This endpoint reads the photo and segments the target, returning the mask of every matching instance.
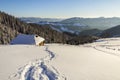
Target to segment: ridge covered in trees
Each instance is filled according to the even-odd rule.
[[[73,34],[66,33],[62,33],[54,30],[49,26],[51,25],[45,25],[31,24],[31,23],[29,24],[19,20],[20,19],[16,18],[15,17],[10,15],[3,12],[0,12],[0,44],[9,44],[9,42],[19,34],[21,33],[24,34],[36,34],[40,36],[45,38],[46,39],[46,43],[62,43],[67,44],[65,43],[72,44],[80,44],[81,42],[81,37],[80,37],[76,35],[73,36]],[[98,39],[95,37],[90,37],[86,38],[82,37],[82,43],[84,43],[88,42],[90,42],[85,40],[85,42],[84,41],[84,39],[88,39],[88,38],[92,40],[92,41]]]

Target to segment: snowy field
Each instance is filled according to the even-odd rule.
[[[89,44],[82,45],[76,46],[69,45],[55,44],[47,44],[44,46],[38,47],[40,46],[28,45],[1,45],[0,48],[0,80],[120,80],[120,38],[108,38],[106,39],[101,39],[96,41],[96,42]]]

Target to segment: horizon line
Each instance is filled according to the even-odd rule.
[[[98,16],[94,17],[78,17],[80,16],[72,17],[42,17],[30,16],[16,16],[14,17],[21,18],[43,18],[48,19],[46,18],[51,19],[49,18],[53,19],[51,18],[56,19],[62,19],[75,18],[120,18],[120,16],[111,16],[107,17],[103,16],[96,17]]]

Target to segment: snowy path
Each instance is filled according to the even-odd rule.
[[[18,70],[17,74],[14,74],[9,77],[10,80],[17,80],[15,79],[24,80],[67,80],[65,76],[60,74],[57,70],[58,69],[56,69],[50,64],[50,60],[51,61],[55,58],[55,54],[47,48],[49,48],[50,47],[46,46],[45,50],[48,55],[41,59],[38,59],[34,61],[32,61],[27,64],[23,67],[22,67]]]
[[[114,44],[107,41],[108,42],[104,42],[100,44],[99,43],[92,46],[90,46],[96,50],[103,52],[107,54],[113,55],[119,57],[120,57],[120,45],[118,44]],[[112,39],[112,41],[113,41],[113,40]],[[114,42],[115,42],[115,41],[114,40]]]
[[[96,47],[92,47],[95,49],[102,52],[112,55],[119,57],[120,57],[120,52],[116,51],[115,50],[115,49],[110,50],[110,49],[107,48],[107,46],[103,47],[99,46],[94,46]]]

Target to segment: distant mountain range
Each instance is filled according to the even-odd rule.
[[[64,19],[54,18],[42,18],[30,17],[20,17],[19,19],[28,23],[33,23],[46,22],[58,22],[63,20]]]
[[[70,36],[59,32],[54,30],[48,25],[41,25],[30,23],[26,23],[22,21],[21,21],[13,16],[10,15],[6,13],[2,12],[0,12],[0,44],[7,44],[14,38],[19,34],[35,34],[45,38],[45,42],[50,43],[63,43],[67,41],[67,40],[71,38]]]
[[[75,45],[82,44],[92,42],[97,39],[103,37],[107,38],[108,37],[120,37],[120,25],[117,24],[120,24],[119,20],[120,20],[119,18],[86,18],[73,18],[62,20],[57,21],[54,19],[57,22],[55,22],[51,19],[53,21],[41,21],[37,23],[31,22],[26,23],[26,19],[25,21],[19,18],[19,19],[14,17],[14,16],[9,15],[3,12],[0,12],[0,44],[7,44],[14,38],[19,34],[36,34],[42,36],[40,37],[44,37],[47,43],[58,43],[73,44],[77,44]],[[104,24],[105,28],[107,28],[109,29],[101,30],[97,28],[96,29],[93,27],[89,25],[89,26],[85,24],[81,24],[80,20],[88,20],[90,22],[91,20],[91,23],[93,26],[92,22],[97,25],[99,23],[99,27],[100,26]],[[98,21],[102,21],[100,22]],[[105,24],[106,22],[106,26]],[[112,26],[109,26],[110,25]],[[101,25],[100,24],[101,23]]]
[[[28,23],[36,23],[42,25],[48,24],[51,25],[52,28],[56,30],[64,32],[64,31],[68,32],[77,33],[75,32],[80,32],[84,30],[93,29],[97,29],[104,30],[110,28],[114,26],[120,25],[120,18],[116,17],[108,18],[101,17],[97,18],[86,18],[72,17],[74,18],[64,19],[56,19],[44,18],[46,19],[42,18],[21,18],[19,19]]]
[[[51,29],[52,28],[60,32],[66,32],[77,33],[87,29],[91,29],[89,27],[85,25],[81,25],[80,23],[76,23],[72,24],[74,23],[70,24],[72,23],[66,23],[68,24],[62,22],[66,19],[62,19],[50,18],[34,18],[30,17],[32,18],[18,18],[21,20],[27,23],[35,23],[41,25],[51,25]]]
[[[9,44],[9,42],[19,34],[35,34],[40,36],[44,38],[45,38],[45,42],[48,43],[59,43],[68,44],[77,45],[86,43],[91,42],[92,42],[97,39],[99,38],[97,37],[91,36],[79,37],[79,33],[78,35],[72,33],[66,32],[62,32],[55,30],[50,27],[52,26],[48,24],[46,25],[42,25],[44,24],[40,25],[41,24],[28,23],[25,22],[20,20],[21,19],[15,18],[15,17],[3,12],[0,12],[0,44]]]

